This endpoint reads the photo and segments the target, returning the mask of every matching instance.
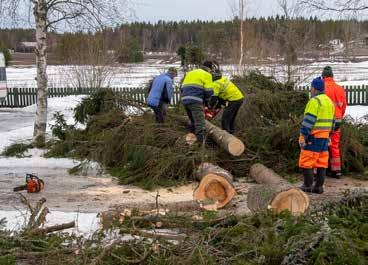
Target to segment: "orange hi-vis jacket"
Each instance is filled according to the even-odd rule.
[[[347,103],[346,96],[344,88],[339,85],[335,82],[333,78],[329,77],[325,78],[324,77],[325,89],[325,94],[331,99],[335,106],[335,122],[337,123],[341,123],[344,117],[347,105]]]

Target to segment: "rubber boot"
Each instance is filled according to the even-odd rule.
[[[303,173],[304,181],[303,185],[300,188],[301,190],[305,192],[312,192],[313,186],[312,188],[313,182],[313,169],[303,169]]]
[[[342,175],[341,171],[331,171],[330,177],[333,178],[339,179],[343,176]]]
[[[313,193],[322,194],[324,191],[323,187],[325,179],[326,173],[326,169],[324,168],[318,168],[317,171],[317,176],[315,184],[312,190]]]

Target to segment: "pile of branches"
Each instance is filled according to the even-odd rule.
[[[75,108],[75,118],[80,124],[85,125],[83,129],[67,124],[61,112],[55,115],[56,123],[52,129],[53,134],[57,139],[50,142],[47,157],[63,157],[67,156],[83,160],[97,161],[112,175],[118,177],[121,184],[134,184],[148,190],[159,186],[167,187],[195,180],[194,170],[199,164],[210,158],[217,150],[204,150],[196,146],[191,147],[186,145],[184,138],[186,131],[186,123],[170,114],[167,124],[159,126],[155,124],[153,115],[148,112],[138,115],[128,116],[121,107],[122,103],[118,95],[109,90],[102,90],[85,99]],[[109,101],[109,104],[100,102]]]
[[[282,84],[257,72],[241,77],[236,77],[236,81],[244,91],[246,101],[240,110],[237,120],[236,136],[245,143],[246,151],[242,157],[234,159],[208,139],[205,149],[197,146],[187,146],[183,138],[186,133],[186,122],[183,118],[184,112],[180,116],[180,107],[169,113],[167,124],[159,126],[155,124],[153,115],[149,112],[145,112],[141,115],[131,116],[125,114],[131,103],[124,100],[117,94],[109,90],[102,90],[91,96],[84,99],[75,110],[75,119],[85,127],[68,125],[60,112],[56,116],[57,123],[53,128],[53,134],[59,139],[50,143],[49,156],[69,156],[84,160],[98,161],[112,175],[118,177],[122,184],[132,184],[149,189],[159,186],[170,186],[187,182],[195,179],[195,170],[201,162],[210,162],[219,165],[238,177],[245,177],[252,164],[259,162],[286,176],[298,173],[298,158],[300,150],[298,144],[299,131],[305,107],[309,97],[306,92],[290,90],[290,84]],[[368,163],[368,143],[366,139],[368,125],[354,125],[346,121],[342,127],[342,155],[345,173],[356,172],[353,176],[364,178]],[[220,120],[212,121],[220,126]]]
[[[75,251],[78,239],[73,236],[57,235],[52,233],[76,227],[74,221],[67,223],[45,227],[46,216],[49,212],[48,208],[45,206],[46,198],[41,198],[33,207],[29,202],[25,196],[19,193],[21,202],[26,206],[29,214],[26,219],[26,223],[21,231],[6,231],[4,228],[7,221],[5,218],[0,220],[0,264],[8,265],[13,264],[19,264],[20,260],[24,260],[28,263],[21,263],[24,264],[39,264],[43,257],[60,257],[59,262],[66,255],[70,255]]]
[[[235,217],[230,215],[219,216],[215,213],[204,212],[200,215],[192,216],[180,216],[176,213],[160,214],[143,214],[137,210],[127,211],[120,216],[119,222],[111,228],[115,231],[120,231],[120,235],[110,238],[105,237],[107,231],[101,231],[90,239],[81,241],[66,235],[46,234],[31,237],[23,233],[12,235],[0,229],[0,264],[17,264],[27,257],[23,264],[74,264],[78,265],[87,264],[99,265],[120,264],[165,264],[169,265],[180,264],[226,265],[237,264],[280,264],[284,265],[288,264],[366,264],[367,249],[368,197],[367,193],[349,194],[339,201],[322,205],[304,216],[294,217],[287,212],[276,215],[271,212],[263,212],[250,216]]]

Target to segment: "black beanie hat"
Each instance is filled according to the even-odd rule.
[[[326,66],[323,70],[322,75],[323,78],[327,77],[331,77],[335,76],[333,74],[332,68],[330,66]]]
[[[207,61],[203,62],[202,66],[203,66],[212,70],[214,67],[214,63],[211,61]]]

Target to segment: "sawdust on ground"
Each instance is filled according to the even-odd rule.
[[[191,201],[193,197],[193,191],[195,187],[195,183],[179,187],[167,188],[163,188],[153,191],[148,191],[132,186],[120,186],[117,181],[110,177],[78,176],[66,176],[62,174],[59,175],[55,174],[45,175],[41,178],[45,181],[45,188],[41,193],[35,194],[30,194],[22,192],[27,198],[29,202],[34,203],[43,197],[47,200],[48,209],[69,212],[75,211],[82,212],[98,212],[105,211],[115,205],[123,204],[142,205],[155,203],[157,194],[159,194],[158,199],[160,203],[166,203],[187,201]],[[13,210],[22,206],[18,195],[12,191],[14,187],[23,184],[25,177],[11,174],[0,176],[0,210]]]
[[[43,178],[46,184],[46,188],[39,194],[31,194],[23,193],[31,203],[34,203],[42,197],[46,198],[48,209],[69,212],[100,212],[115,208],[120,205],[124,205],[128,207],[147,207],[147,205],[155,205],[157,199],[160,205],[183,202],[191,202],[193,199],[193,192],[197,183],[190,184],[178,187],[167,188],[163,188],[153,191],[148,191],[132,186],[121,186],[112,177],[78,176],[70,176],[56,171],[45,174]],[[344,177],[341,179],[326,178],[325,193],[321,195],[310,194],[312,201],[324,201],[344,196],[344,191],[358,189],[368,191],[368,181],[359,180],[348,177]],[[17,174],[6,174],[0,177],[0,210],[12,210],[22,207],[19,196],[11,190],[24,181],[24,176]],[[236,212],[240,214],[246,214],[250,212],[247,206],[246,196],[249,188],[254,183],[246,183],[245,179],[241,179],[234,184],[238,194],[230,204],[228,208],[236,208]]]

